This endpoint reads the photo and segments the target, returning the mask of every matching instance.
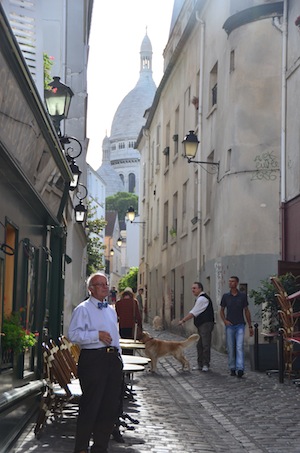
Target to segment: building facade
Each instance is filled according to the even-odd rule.
[[[0,371],[5,370],[5,376],[0,372],[0,450],[9,451],[10,445],[39,405],[38,396],[42,390],[43,359],[41,353],[41,342],[50,336],[55,339],[64,332],[66,310],[70,311],[85,297],[86,237],[84,226],[75,222],[74,207],[78,202],[75,192],[70,192],[70,184],[73,178],[66,151],[45,108],[44,91],[43,53],[54,56],[54,69],[63,82],[71,87],[74,93],[68,124],[61,125],[62,134],[76,135],[82,149],[77,161],[82,171],[82,183],[86,183],[85,155],[86,151],[85,123],[86,111],[86,73],[89,28],[93,1],[86,2],[74,10],[72,2],[66,1],[49,4],[43,1],[17,2],[6,0],[0,2],[1,64],[0,69],[4,84],[0,90],[0,120],[1,124],[0,141],[1,202],[0,271],[0,327],[2,332],[4,318],[9,317],[13,312],[19,314],[23,327],[35,333],[38,339],[37,347],[31,348],[23,354],[24,362],[17,361],[17,380],[15,372],[16,353],[3,348],[2,335],[0,335]]]
[[[140,282],[146,289],[149,319],[159,314],[167,326],[174,325],[194,305],[190,287],[194,281],[201,281],[213,300],[217,323],[214,332],[214,344],[219,350],[224,348],[224,327],[218,315],[221,295],[228,290],[228,278],[238,274],[243,291],[259,287],[260,280],[277,273],[281,252],[281,226],[280,203],[281,179],[280,167],[281,155],[281,98],[283,2],[185,0],[182,5],[175,2],[177,16],[173,16],[169,39],[164,52],[165,72],[157,91],[144,128],[141,132],[137,144],[141,154],[141,166],[144,178],[141,186],[140,203],[141,216],[146,222],[146,233],[140,247]],[[200,142],[195,160],[202,163],[190,163],[183,157],[182,142],[188,131],[195,131]],[[257,309],[250,305],[253,317],[258,320]],[[186,330],[194,330],[191,322]]]

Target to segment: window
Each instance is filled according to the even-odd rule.
[[[123,174],[119,174],[119,176],[123,184],[124,184],[124,175]]]
[[[136,189],[136,179],[135,175],[136,174],[130,173],[128,179],[128,191],[131,193],[135,193]]]
[[[154,171],[155,161],[154,156],[155,158],[155,144],[153,140],[151,147],[151,163],[150,161],[151,169],[151,181],[153,181],[154,175]]]
[[[159,228],[160,212],[160,203],[159,199],[157,199],[156,212],[156,227],[155,225],[156,230],[155,233],[157,237],[159,234]]]
[[[198,182],[198,170],[196,170],[194,174],[194,219],[197,219],[198,213],[198,196],[199,192],[198,187],[199,189]]]
[[[142,62],[142,68],[145,69],[150,69],[150,61],[149,57],[145,56],[144,55]]]
[[[188,87],[185,93],[185,106],[189,107],[191,103],[191,89],[192,88]]]
[[[135,145],[135,142],[133,141],[129,141],[128,143],[128,147],[133,149]]]
[[[214,174],[210,172],[207,172],[206,185],[206,216],[209,217],[211,212],[211,208],[212,190],[212,186]],[[208,158],[208,162],[213,162],[214,158],[214,152],[212,152]]]
[[[184,306],[184,297],[185,285],[184,276],[182,276],[181,279],[180,297],[180,314],[179,318],[181,319],[183,318],[185,313]]]
[[[235,68],[235,52],[233,49],[230,54],[230,72],[233,72]]]
[[[226,166],[226,172],[229,172],[231,168],[231,162],[232,150],[230,149],[227,150]]]
[[[16,260],[16,254],[12,255],[5,255],[4,282],[4,314],[9,315],[14,309],[13,302],[14,288],[15,284],[14,280]],[[5,243],[10,247],[15,250],[17,250],[17,229],[11,224],[7,222],[5,229]]]
[[[160,125],[158,125],[156,131],[156,165],[159,166],[160,162],[160,142],[161,138],[160,137],[161,133],[161,129]]]
[[[184,122],[183,126],[184,130],[190,130],[190,124],[192,124],[193,118],[191,117],[192,111],[190,108],[191,104],[191,89],[192,88],[188,87],[184,94],[184,110],[183,114]]]
[[[169,167],[170,155],[170,124],[169,122],[166,126],[166,146],[164,150],[165,160],[165,168],[167,168]]]
[[[187,181],[183,184],[182,197],[182,232],[184,232],[186,231],[187,221],[187,189],[188,181]]]
[[[212,107],[217,104],[217,87],[218,69],[218,63],[216,63],[213,68],[210,74],[210,81],[211,99],[211,103],[210,107]]]
[[[175,134],[173,135],[174,147],[174,157],[178,155],[178,139],[179,123],[179,119],[180,111],[179,106],[178,106],[175,112]]]
[[[171,229],[170,231],[171,235],[175,237],[177,233],[177,229],[178,213],[178,192],[176,192],[173,196],[173,212],[172,227],[172,231]],[[171,231],[173,232],[172,234]]]
[[[176,307],[175,303],[176,299],[175,295],[176,285],[176,280],[175,269],[172,269],[171,272],[171,305],[170,309],[171,321],[175,319],[176,315]]]
[[[199,103],[199,91],[198,93],[200,82],[200,72],[199,70],[197,74],[196,89],[196,106],[194,103],[195,109],[195,113],[194,111],[195,117],[195,129],[196,129],[198,125],[198,121]]]
[[[168,235],[169,231],[168,224],[168,203],[167,201],[164,205],[164,211],[163,228],[163,244],[169,243],[168,242]]]
[[[118,142],[118,149],[125,149],[125,143],[124,142],[120,142],[119,144]]]
[[[146,165],[144,162],[142,167],[143,173],[143,181],[142,192],[142,196],[145,197],[146,195]]]

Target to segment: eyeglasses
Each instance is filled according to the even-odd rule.
[[[108,287],[108,284],[106,283],[97,283],[90,286],[94,287],[98,286],[101,287]]]

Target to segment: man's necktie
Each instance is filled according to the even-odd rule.
[[[106,308],[108,305],[108,303],[106,302],[98,302],[98,308],[102,310],[102,308]]]

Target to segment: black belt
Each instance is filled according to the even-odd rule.
[[[119,354],[119,352],[118,348],[110,346],[111,347],[104,347],[93,349],[82,349],[85,351],[98,351],[102,353],[108,353]]]

